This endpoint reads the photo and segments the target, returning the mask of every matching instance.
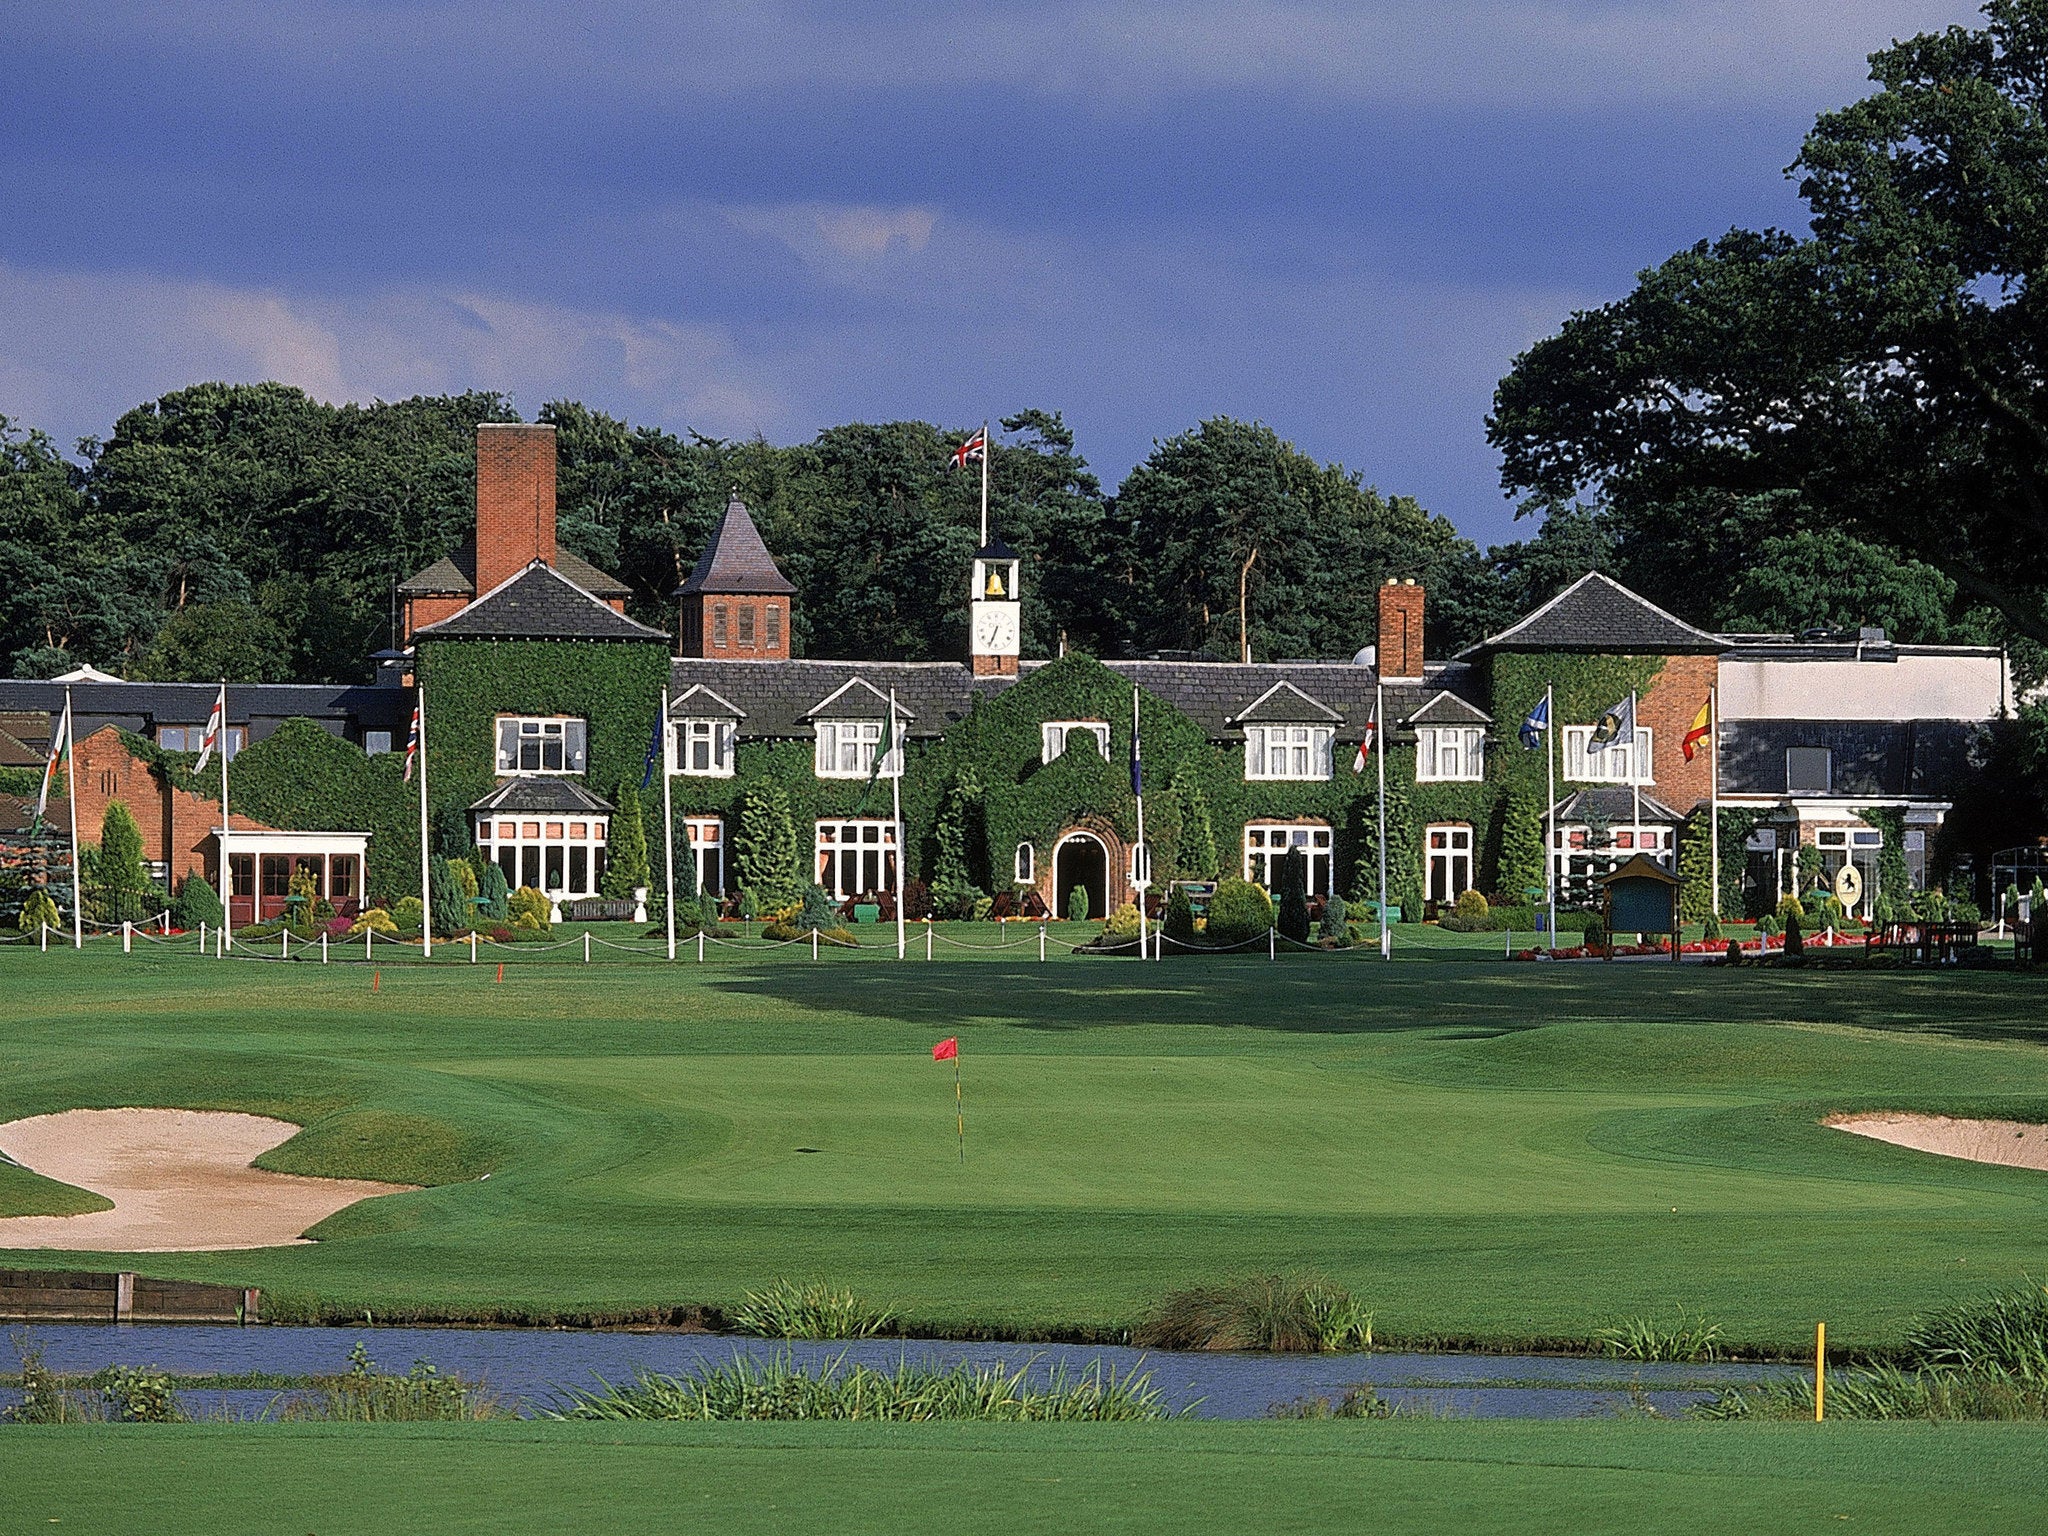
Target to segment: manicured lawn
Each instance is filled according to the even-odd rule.
[[[1630,1314],[1704,1309],[1735,1340],[1799,1350],[1819,1317],[1845,1347],[1883,1344],[1913,1310],[2048,1271],[2048,1175],[1949,1162],[1848,1137],[1814,1123],[1826,1111],[1885,1106],[2048,1117],[2047,986],[2039,976],[1494,963],[1463,949],[1383,963],[1351,957],[1037,964],[1027,953],[899,965],[883,954],[725,956],[708,965],[582,964],[408,965],[361,966],[215,962],[105,945],[84,953],[0,950],[0,1119],[81,1106],[155,1104],[274,1112],[310,1128],[268,1161],[285,1169],[439,1184],[354,1208],[323,1225],[318,1246],[214,1255],[93,1256],[85,1263],[265,1286],[272,1315],[545,1317],[727,1302],[776,1278],[825,1277],[943,1328],[1115,1329],[1172,1287],[1253,1270],[1319,1268],[1362,1294],[1393,1338],[1573,1339]],[[956,1158],[950,1071],[928,1059],[933,1040],[962,1036],[969,1157]],[[17,1177],[0,1184],[0,1211],[47,1207],[49,1190]],[[0,1253],[0,1265],[74,1266],[72,1255]]]
[[[387,1533],[392,1532],[913,1532],[1230,1532],[1519,1533],[1524,1536],[1716,1531],[1928,1533],[2036,1529],[2048,1466],[2048,1436],[2028,1425],[1719,1425],[1472,1423],[1078,1426],[643,1425],[136,1427],[1,1430],[0,1530],[88,1530],[103,1536],[235,1536],[247,1532]]]

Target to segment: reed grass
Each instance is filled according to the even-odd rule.
[[[784,1351],[762,1361],[737,1354],[729,1364],[701,1366],[681,1376],[641,1371],[629,1385],[601,1381],[598,1391],[564,1389],[564,1403],[546,1416],[562,1420],[767,1421],[854,1420],[893,1422],[1127,1422],[1175,1418],[1147,1373],[1121,1374],[1097,1362],[1078,1374],[1058,1365],[1037,1382],[1031,1380],[1035,1359],[1016,1367],[960,1365],[945,1369],[902,1362],[892,1371],[851,1363],[842,1355],[805,1370]]]
[[[404,1376],[380,1372],[360,1340],[351,1351],[349,1372],[317,1380],[312,1388],[274,1398],[263,1416],[283,1421],[326,1421],[360,1423],[401,1422],[472,1422],[511,1416],[515,1411],[481,1384],[458,1375],[444,1375],[430,1361],[418,1360]]]
[[[1601,1353],[1611,1358],[1651,1362],[1705,1363],[1719,1359],[1722,1330],[1703,1316],[1694,1316],[1681,1311],[1672,1323],[1641,1315],[1595,1331],[1593,1338]]]
[[[748,1292],[744,1302],[732,1312],[731,1321],[736,1331],[755,1336],[780,1339],[853,1340],[871,1338],[886,1331],[896,1319],[891,1310],[870,1305],[848,1291],[835,1289],[822,1282],[798,1283],[781,1280],[763,1292]]]
[[[1294,1276],[1266,1275],[1248,1277],[1218,1286],[1188,1288],[1170,1293],[1131,1336],[1140,1347],[1181,1350],[1253,1350],[1279,1352],[1364,1351],[1372,1346],[1374,1314],[1345,1289],[1318,1275]]]

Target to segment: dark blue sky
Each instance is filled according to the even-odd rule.
[[[1152,445],[1214,413],[1254,417],[1388,491],[1415,495],[1485,544],[1512,532],[1482,428],[1492,389],[1512,357],[1573,310],[1620,295],[1637,269],[1732,224],[1797,223],[1800,208],[1780,173],[1815,113],[1863,93],[1864,56],[1894,37],[1972,18],[1961,0],[1383,0],[1362,4],[1115,0],[1090,5],[347,3],[55,4],[0,0],[9,57],[0,121],[13,190],[0,225],[0,413],[71,439],[105,432],[121,409],[199,378],[284,378],[332,400],[478,387],[508,390],[525,412],[565,395],[639,422],[792,442],[840,420],[918,416],[958,425],[1032,405],[1063,410],[1110,486]]]

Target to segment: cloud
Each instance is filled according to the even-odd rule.
[[[915,206],[895,207],[796,203],[731,209],[724,214],[735,227],[749,234],[771,238],[792,250],[810,269],[838,279],[867,274],[890,257],[913,256],[925,252],[939,218],[935,209]]]
[[[1731,101],[1843,92],[1864,77],[1864,57],[1896,37],[1979,19],[1970,0],[1355,0],[1052,0],[1048,4],[859,5],[645,0],[596,10],[534,0],[392,6],[259,0],[167,7],[128,1],[85,8],[33,7],[12,22],[16,33],[46,46],[97,48],[148,45],[211,58],[240,57],[329,82],[358,73],[436,93],[557,98],[565,81],[602,80],[607,94],[653,104],[683,98],[740,100],[759,91],[922,92],[959,88],[1027,92],[1080,105],[1215,91],[1261,92],[1296,102],[1545,106],[1688,99]]]

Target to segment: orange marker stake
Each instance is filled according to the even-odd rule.
[[[502,984],[504,977],[504,965],[502,961],[497,964],[496,982]]]
[[[373,993],[380,990],[380,971],[377,969],[373,969]]]

